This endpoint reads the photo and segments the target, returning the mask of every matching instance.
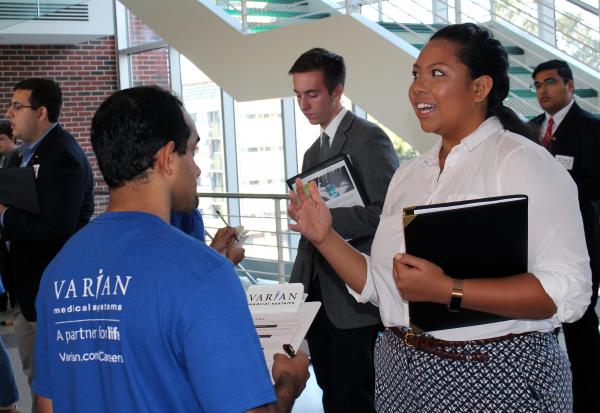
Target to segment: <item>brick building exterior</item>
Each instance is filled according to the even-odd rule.
[[[90,142],[89,131],[92,117],[101,102],[118,89],[117,54],[114,36],[103,38],[74,45],[0,45],[0,119],[5,119],[8,106],[15,84],[26,78],[33,77],[49,78],[58,82],[63,92],[63,105],[59,121],[62,126],[73,135],[88,156],[94,172],[95,184],[95,215],[105,211],[108,202],[107,187],[98,168]],[[169,89],[169,64],[168,47],[156,49],[131,55],[131,86],[154,84]],[[129,34],[132,46],[161,40],[158,36],[133,16],[129,18],[130,30]]]
[[[62,126],[74,136],[87,155],[94,170],[96,212],[102,212],[107,206],[107,190],[97,166],[90,143],[89,130],[92,117],[100,103],[118,88],[115,46],[114,36],[97,40],[86,42],[76,45],[0,45],[0,101],[2,106],[0,117],[5,120],[7,109],[15,84],[26,78],[33,77],[50,78],[58,82],[63,92],[63,105],[59,121]]]

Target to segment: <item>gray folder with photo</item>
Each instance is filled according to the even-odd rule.
[[[360,187],[359,182],[354,176],[355,173],[350,159],[348,155],[342,153],[336,155],[293,177],[287,179],[287,183],[290,189],[296,191],[295,179],[300,178],[305,186],[311,181],[314,181],[321,197],[329,208],[364,206],[368,203],[364,190]]]

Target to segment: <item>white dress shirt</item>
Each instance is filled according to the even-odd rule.
[[[359,302],[372,302],[379,307],[384,326],[409,326],[408,303],[402,299],[393,279],[392,260],[396,253],[405,252],[402,212],[404,207],[514,194],[525,194],[529,196],[528,217],[528,271],[534,274],[558,308],[554,317],[543,320],[515,320],[430,332],[434,337],[445,340],[473,340],[531,331],[549,332],[564,322],[575,321],[583,314],[589,302],[591,293],[591,273],[579,207],[576,186],[566,171],[544,148],[525,138],[504,129],[496,116],[488,119],[449,152],[441,175],[438,158],[441,140],[427,153],[402,165],[395,174],[389,186],[380,221],[373,243],[370,257],[365,255],[367,262],[367,282],[361,294],[349,290]]]
[[[329,144],[331,148],[331,146],[336,133],[339,126],[343,118],[348,111],[346,108],[342,107],[340,111],[330,122],[326,128],[321,130],[321,134],[326,133],[330,138]]]
[[[545,134],[548,123],[549,118],[552,117],[554,122],[552,129],[552,137],[571,108],[574,102],[574,99],[572,99],[571,102],[557,112],[553,116],[545,112],[545,116],[544,121],[540,130],[539,140],[541,143]]]

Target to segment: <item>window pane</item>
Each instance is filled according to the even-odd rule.
[[[236,136],[239,187],[240,192],[253,193],[276,193],[281,194],[285,189],[282,120],[280,99],[265,100],[248,102],[235,102]]]
[[[160,36],[159,36],[147,26],[139,19],[128,10],[128,46],[130,47],[137,46],[148,43],[162,40]]]
[[[286,192],[283,145],[283,134],[281,104],[280,99],[272,99],[248,102],[235,102],[236,136],[238,176],[239,191],[243,193],[282,194]],[[242,199],[240,203],[241,222],[245,229],[249,231],[250,240],[246,245],[246,255],[260,258],[277,259],[277,243],[274,200]]]
[[[516,0],[509,2],[496,2],[495,6],[498,19],[512,24],[532,34],[537,36],[539,29],[539,22],[538,17],[537,2],[522,0]]]
[[[168,90],[170,87],[169,58],[168,49],[167,47],[130,55],[131,69],[131,80],[132,86],[147,85],[157,85]]]
[[[431,0],[412,0],[408,6],[407,5],[405,0],[390,0],[392,1],[387,1],[382,4],[383,8],[384,20],[406,23],[426,23],[431,24],[433,21],[433,15],[431,9]]]
[[[600,54],[598,51],[598,43],[600,40],[598,31],[599,27],[599,23],[598,16],[586,11],[566,0],[557,0],[555,17],[556,19],[556,27],[557,45],[559,49],[593,67],[600,65]]]
[[[222,117],[221,91],[219,87],[184,56],[180,55],[181,80],[182,84],[182,99],[187,110],[193,118],[200,137],[198,148],[195,159],[201,170],[197,188],[198,192],[206,192],[213,193],[226,192],[227,188],[225,165]],[[225,225],[214,212],[214,207],[227,216],[229,215],[226,200],[222,198],[208,198],[202,197],[200,201],[199,208],[203,215],[207,230],[211,233]]]
[[[491,16],[490,9],[491,5],[489,0],[461,0],[460,3],[461,16],[462,22],[483,22],[491,20]],[[456,10],[453,8],[449,10],[449,14],[454,15],[456,14]]]
[[[367,115],[367,119],[381,127],[384,131],[390,138],[401,164],[404,161],[411,159],[419,155],[419,153],[408,143],[392,131],[379,122],[379,121],[370,115]]]

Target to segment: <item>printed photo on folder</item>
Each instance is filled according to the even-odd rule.
[[[511,195],[447,203],[427,205],[404,209],[404,230],[407,253],[428,260],[442,268],[448,276],[461,279],[482,278],[499,278],[527,272],[528,244],[528,199],[526,195]],[[410,322],[419,329],[427,332],[504,321],[508,318],[488,313],[464,309],[457,312],[449,312],[446,304],[423,302],[409,302]]]
[[[13,168],[6,168],[0,169],[0,203],[4,205],[25,211],[34,214],[39,214],[39,206],[35,181],[35,174],[33,168],[29,167],[15,167]]]
[[[363,190],[358,183],[355,176],[351,161],[346,154],[339,154],[313,167],[302,173],[288,179],[287,183],[290,189],[296,191],[296,186],[295,182],[296,178],[300,178],[306,187],[310,181],[315,181],[321,197],[329,208],[360,206],[364,206],[368,203]]]

